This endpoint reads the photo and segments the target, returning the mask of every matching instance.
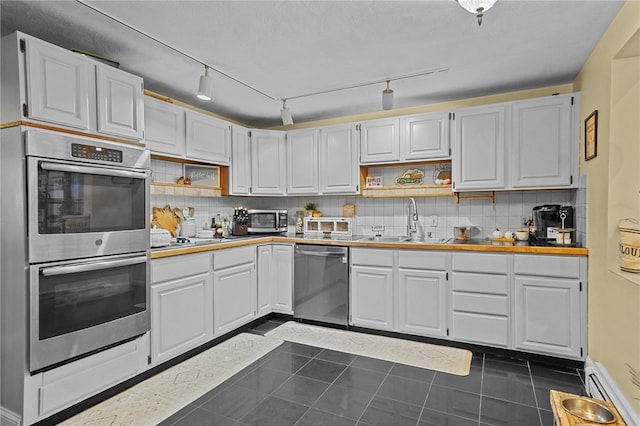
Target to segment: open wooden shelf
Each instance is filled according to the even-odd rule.
[[[150,193],[153,195],[165,195],[182,196],[205,197],[219,197],[222,195],[222,191],[220,187],[216,187],[200,185],[183,185],[171,183],[155,182],[151,182]]]
[[[410,186],[396,186],[390,187],[368,188],[363,187],[361,191],[362,197],[369,198],[400,197],[449,197],[453,196],[451,185],[414,185]]]

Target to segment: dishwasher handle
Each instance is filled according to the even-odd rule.
[[[316,251],[300,250],[296,250],[297,254],[313,256],[325,257],[328,256],[344,256],[345,252],[329,251]]]

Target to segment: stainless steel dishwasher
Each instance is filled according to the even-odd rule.
[[[294,252],[294,318],[347,326],[348,322],[349,288],[348,247],[343,247],[317,245],[296,244]]]

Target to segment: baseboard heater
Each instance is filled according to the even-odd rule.
[[[633,407],[627,400],[608,373],[602,364],[595,362],[588,358],[585,367],[585,380],[586,392],[590,397],[607,401],[613,403],[625,422],[629,425],[640,425],[640,417]]]

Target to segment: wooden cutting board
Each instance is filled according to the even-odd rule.
[[[168,205],[162,208],[157,207],[153,207],[152,212],[153,215],[151,225],[169,231],[172,237],[177,237],[177,230],[180,220],[171,207]]]

